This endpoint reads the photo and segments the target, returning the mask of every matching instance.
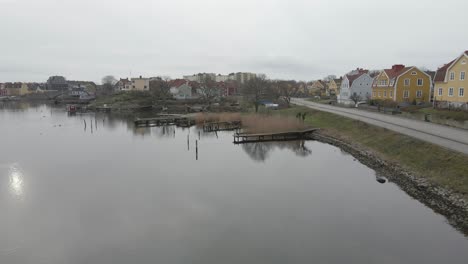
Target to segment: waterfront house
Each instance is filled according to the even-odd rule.
[[[69,86],[68,82],[66,81],[65,77],[61,76],[51,76],[47,81],[46,86],[47,90],[63,91],[68,90]]]
[[[368,70],[359,68],[354,70],[347,74],[343,77],[337,98],[338,102],[342,104],[355,104],[355,101],[351,99],[354,97],[358,102],[363,101],[371,97],[372,85],[374,78],[370,75]]]
[[[115,91],[126,91],[130,90],[131,86],[131,81],[127,78],[124,79],[120,78],[120,80],[116,83],[115,87]]]
[[[372,85],[372,99],[379,100],[391,100],[400,104],[406,104],[415,102],[419,103],[426,102],[430,102],[431,98],[431,93],[432,81],[430,75],[414,66],[406,67],[404,65],[396,64],[398,65],[393,65],[391,69],[386,69],[380,72],[375,79]]]
[[[139,78],[131,78],[131,80],[125,79],[121,79],[117,82],[118,88],[119,86],[120,91],[149,91],[149,85],[150,79],[148,78],[144,78],[140,75]]]
[[[25,95],[29,93],[28,86],[26,83],[17,82],[15,83],[5,83],[5,88],[7,91],[8,96],[20,96]]]
[[[465,52],[452,61],[446,64],[437,70],[434,80],[434,100],[437,105],[443,107],[467,107],[468,103],[468,95],[465,89],[468,89],[468,81],[466,75],[468,71],[468,51]]]

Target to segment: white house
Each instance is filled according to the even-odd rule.
[[[339,103],[346,104],[353,104],[355,103],[351,98],[353,94],[359,96],[359,101],[365,101],[366,99],[371,97],[372,93],[372,85],[374,78],[370,76],[367,70],[357,69],[345,75],[341,84],[340,88],[340,92],[337,97]]]
[[[192,88],[188,80],[176,80],[171,83],[171,85],[170,92],[173,97],[178,100],[191,99],[193,98],[192,92]]]

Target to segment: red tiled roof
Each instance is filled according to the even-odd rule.
[[[385,72],[389,78],[389,79],[393,79],[397,77],[407,71],[413,67],[406,67],[403,65],[395,65],[390,69],[384,69]]]
[[[188,82],[184,79],[176,79],[171,81],[169,82],[171,83],[169,83],[171,87],[179,87]]]
[[[456,60],[452,60],[452,61],[446,64],[437,70],[436,75],[435,73],[434,81],[437,82],[443,82],[445,79],[446,73],[449,66]]]

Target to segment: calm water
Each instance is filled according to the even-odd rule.
[[[393,183],[379,184],[375,179],[375,172],[334,147],[317,142],[270,144],[232,145],[232,133],[200,135],[198,161],[195,154],[196,129],[152,128],[134,129],[131,122],[92,114],[69,117],[62,110],[39,106],[16,105],[6,107],[0,105],[0,264],[76,264],[87,263],[110,264],[139,263],[237,263],[468,263],[468,239],[447,224],[444,218],[408,196]]]

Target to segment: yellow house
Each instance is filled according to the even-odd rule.
[[[328,89],[330,94],[332,95],[336,95],[339,94],[339,88],[341,85],[341,79],[331,79],[327,84]]]
[[[309,87],[308,85],[309,94],[312,95],[325,95],[326,91],[326,86],[325,82],[324,82],[320,80],[316,80],[318,81],[313,81],[311,85]]]
[[[393,65],[391,69],[386,69],[380,72],[374,80],[372,87],[372,99],[377,100],[391,100],[398,103],[425,102],[430,102],[431,98],[431,76],[416,67],[406,67],[403,65]]]
[[[466,74],[468,73],[468,50],[454,60],[445,65],[437,70],[434,80],[434,99],[439,105],[441,101],[453,106],[458,107],[464,104],[468,104],[468,95],[466,91],[468,88],[468,82]]]
[[[127,81],[121,89],[123,91],[149,91],[149,78],[144,78],[141,76],[138,78],[131,78],[131,80],[129,82],[127,79]]]
[[[5,83],[5,89],[7,90],[7,94],[10,96],[21,96],[29,93],[28,87],[26,83]]]

